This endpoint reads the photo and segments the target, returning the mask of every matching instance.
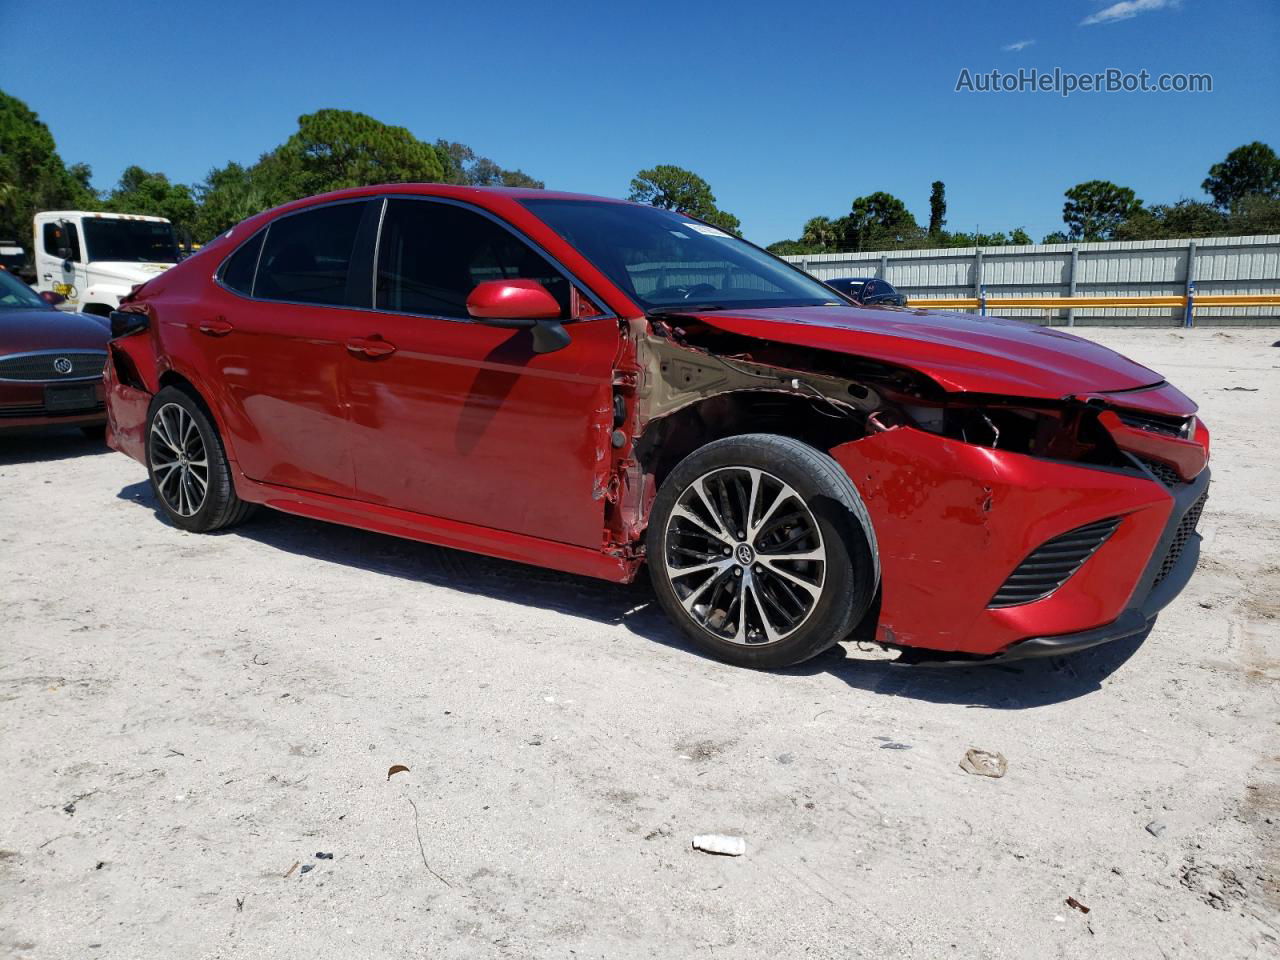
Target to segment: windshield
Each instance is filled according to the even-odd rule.
[[[588,200],[530,199],[520,201],[647,310],[817,305],[839,303],[828,288],[759,249],[716,228],[671,211],[653,207]]]
[[[30,287],[5,270],[0,270],[0,308],[19,308],[23,309],[40,308],[50,308],[48,304]]]
[[[178,252],[171,223],[163,222],[96,217],[84,217],[83,230],[87,247],[86,257],[90,261],[115,261],[169,263],[178,263]]]

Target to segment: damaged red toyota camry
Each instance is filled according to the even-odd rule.
[[[161,510],[179,528],[208,532],[243,521],[254,505],[613,581],[630,582],[647,562],[659,604],[704,651],[732,663],[769,669],[799,663],[853,634],[944,660],[1060,654],[1140,633],[1187,582],[1198,558],[1196,526],[1208,491],[1208,434],[1191,401],[1156,373],[1090,341],[1010,320],[854,306],[792,266],[696,218],[643,205],[542,191],[411,184],[355,189],[299,201],[251,218],[135,291],[115,315],[106,376],[110,444],[146,465]]]

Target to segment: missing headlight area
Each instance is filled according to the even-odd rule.
[[[657,321],[635,344],[642,371],[638,393],[637,455],[659,482],[674,462],[698,445],[741,432],[771,432],[792,436],[822,450],[898,427],[911,427],[980,447],[1064,461],[1107,466],[1132,466],[1097,420],[1099,408],[1074,400],[1029,403],[1013,398],[953,394],[916,371],[854,356],[725,333],[692,320],[684,327]]]

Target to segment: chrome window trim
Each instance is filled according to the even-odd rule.
[[[475,318],[394,310],[376,307],[376,290],[380,244],[384,220],[389,201],[399,199],[447,204],[475,212],[495,223],[529,246],[569,280],[599,311],[599,315],[585,318],[568,318],[561,321],[564,325],[602,320],[618,320],[619,316],[605,305],[596,293],[539,244],[500,217],[477,205],[447,197],[401,193],[392,193],[332,201],[299,209],[275,218],[244,240],[220,262],[213,276],[215,284],[228,293],[243,300],[265,304],[279,304],[320,309],[332,309],[422,318],[484,326],[488,326]],[[370,277],[373,307],[365,307],[282,300],[248,295],[226,286],[220,279],[223,265],[245,244],[262,232],[269,233],[271,226],[282,219],[325,207],[346,203],[366,202],[381,199],[384,208],[380,214]],[[253,286],[255,290],[261,257],[267,241],[265,234],[259,253],[259,262],[255,267]]]
[[[89,349],[71,349],[63,348],[21,352],[0,355],[0,362],[7,360],[41,356],[64,356],[68,354],[83,354],[102,356],[104,368],[109,351]],[[54,379],[45,380],[17,379],[0,376],[0,382],[33,384],[42,383],[64,383],[79,382],[102,379],[103,371],[90,376],[68,377],[58,377]]]
[[[378,223],[375,234],[375,241],[372,254],[371,272],[370,283],[371,287],[370,291],[371,295],[370,303],[372,309],[377,309],[377,293],[378,265],[383,226],[388,205],[388,198],[383,195],[379,214]]]

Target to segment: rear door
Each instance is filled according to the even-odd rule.
[[[243,244],[221,267],[217,291],[192,320],[205,371],[211,372],[239,467],[251,480],[345,497],[352,495],[354,477],[342,380],[349,359],[347,339],[364,324],[372,298],[372,241],[381,201],[356,200],[311,207],[279,218]]]
[[[464,305],[472,289],[482,281],[516,277],[538,280],[561,302],[565,321],[570,319],[570,301],[580,302],[568,275],[495,216],[446,199],[388,198],[378,245],[376,311],[366,317],[365,340],[384,345],[382,353],[351,356],[348,369],[357,496],[364,500],[442,518],[594,548],[601,546],[614,362],[620,345],[618,321],[593,307],[575,312],[589,317],[565,324],[572,343],[554,353],[534,354],[529,331],[497,328],[472,321]]]

